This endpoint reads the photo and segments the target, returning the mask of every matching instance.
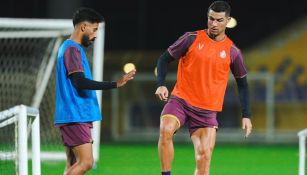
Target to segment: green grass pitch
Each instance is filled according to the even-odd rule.
[[[225,145],[217,143],[213,154],[211,166],[211,174],[214,175],[293,175],[298,174],[298,145],[255,145],[251,144],[233,145]],[[102,144],[100,152],[100,159],[96,168],[87,173],[89,175],[133,175],[137,174],[148,175],[155,175],[160,174],[159,162],[157,148],[156,144]],[[192,175],[194,170],[194,153],[192,144],[175,144],[175,158],[173,164],[172,174],[177,175]],[[47,175],[62,174],[65,165],[65,161],[59,162],[54,162],[42,161],[42,174]]]

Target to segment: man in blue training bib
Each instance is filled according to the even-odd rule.
[[[59,128],[61,133],[62,139],[66,149],[67,161],[64,174],[69,175],[82,175],[92,168],[93,162],[91,128],[93,127],[92,122],[101,120],[101,115],[95,90],[104,90],[116,88],[123,86],[130,80],[132,79],[136,71],[134,70],[126,74],[120,79],[118,81],[110,82],[103,82],[93,81],[91,71],[83,47],[88,47],[94,42],[100,22],[103,22],[103,17],[98,13],[92,9],[88,8],[80,8],[73,14],[73,21],[74,29],[69,39],[63,42],[58,52],[56,71],[56,100],[55,123],[55,127]]]

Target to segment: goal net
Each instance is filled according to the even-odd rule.
[[[31,144],[32,150],[31,154],[32,156],[32,175],[41,175],[40,166],[40,138],[39,117],[39,113],[37,109],[24,106],[25,105],[19,105],[6,110],[0,112],[0,133],[1,131],[0,140],[0,172],[3,174],[11,174],[28,175],[28,136],[31,131],[32,140]]]
[[[71,20],[35,19],[22,19],[0,18],[0,107],[0,111],[19,104],[23,104],[39,108],[41,118],[40,122],[41,132],[41,155],[42,159],[54,160],[65,159],[64,149],[61,142],[61,138],[57,129],[53,126],[55,106],[55,65],[58,49],[63,40],[67,39],[72,31],[73,27]],[[97,38],[93,47],[88,48],[87,52],[89,61],[92,65],[93,74],[93,78],[98,81],[102,81],[103,54],[104,44],[104,23],[102,23],[98,29]],[[100,122],[95,122],[93,131],[94,147],[93,149],[95,161],[99,159],[99,144]],[[101,100],[101,92],[97,92],[99,104]],[[1,133],[2,137],[10,137],[10,133],[4,134]]]

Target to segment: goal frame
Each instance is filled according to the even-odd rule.
[[[16,169],[18,167],[17,173],[20,175],[28,175],[28,161],[29,157],[28,150],[28,134],[29,130],[27,121],[33,117],[33,123],[31,119],[29,124],[31,127],[32,153],[31,158],[32,156],[32,175],[41,175],[40,150],[40,131],[39,116],[39,112],[37,108],[34,108],[23,105],[19,105],[6,110],[0,112],[0,128],[14,123],[17,125],[17,129],[15,135],[17,134],[17,140],[15,140],[15,147],[16,149],[14,154],[13,152],[11,159],[15,160]],[[0,159],[5,156],[6,152],[1,152]]]
[[[306,145],[307,129],[305,129],[298,132],[299,142],[299,173],[297,174],[301,175],[305,175],[305,163]]]

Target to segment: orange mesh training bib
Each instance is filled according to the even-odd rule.
[[[230,67],[230,49],[233,44],[231,40],[227,37],[222,41],[217,42],[209,38],[204,30],[200,30],[202,31],[197,31],[197,36],[195,40],[187,52],[185,56],[180,59],[178,67],[177,80],[176,84],[171,94],[181,98],[193,106],[208,110],[217,111],[221,111],[223,105],[224,97],[228,79]]]

